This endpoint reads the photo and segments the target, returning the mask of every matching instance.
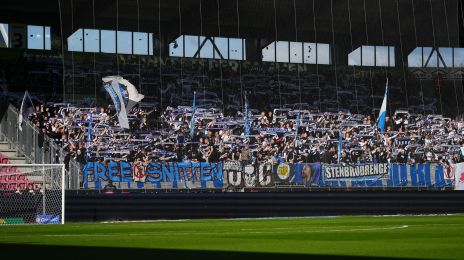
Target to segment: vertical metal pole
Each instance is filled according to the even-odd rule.
[[[61,186],[62,184],[61,191],[62,189],[61,198],[61,212],[62,210],[61,224],[64,224],[65,214],[65,179],[65,166],[66,165],[62,164],[62,174],[61,172],[62,178],[61,182],[62,180]]]
[[[20,145],[19,138],[19,120],[17,116],[15,119],[16,124],[14,129],[16,130],[16,138],[15,142],[18,146]],[[20,152],[18,151],[21,149],[16,149],[16,156],[20,156]],[[20,148],[22,148],[21,146]]]
[[[32,156],[33,163],[38,163],[37,161],[36,154],[37,156],[36,152],[37,148],[36,135],[34,129],[32,129],[32,138],[33,136],[32,143],[33,143],[32,148],[31,154]]]
[[[45,171],[43,167],[42,168],[42,188],[43,192],[42,197],[42,214],[46,214],[46,189],[45,182],[46,184],[45,179]]]
[[[74,168],[74,163],[72,159],[69,162],[68,177],[69,175],[69,184],[68,189],[76,189],[76,185],[75,184],[76,180],[74,174],[75,169]]]

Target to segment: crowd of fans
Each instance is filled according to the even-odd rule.
[[[55,104],[47,106],[37,106],[29,118],[42,133],[49,136],[61,146],[66,155],[65,164],[71,157],[81,164],[90,161],[106,162],[112,160],[155,162],[171,161],[213,162],[236,160],[261,163],[265,162],[276,163],[286,162],[291,163],[305,162],[344,163],[350,164],[363,163],[412,163],[435,162],[444,163],[464,161],[464,121],[458,121],[438,115],[421,115],[399,110],[387,117],[385,133],[378,131],[375,116],[344,113],[321,113],[316,111],[289,109],[277,109],[260,112],[253,109],[248,110],[249,134],[245,135],[244,123],[245,116],[241,111],[232,116],[224,114],[219,108],[196,108],[193,139],[190,134],[190,123],[192,115],[192,108],[187,106],[168,107],[162,112],[139,108],[133,110],[128,114],[130,129],[120,129],[114,109],[110,106],[103,108],[81,108],[73,107],[68,104]],[[342,133],[342,150],[339,159],[339,137]]]

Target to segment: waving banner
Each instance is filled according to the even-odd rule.
[[[144,98],[144,95],[140,94],[135,86],[125,79],[121,77],[120,77],[118,81],[120,85],[120,88],[122,88],[123,93],[128,93],[125,96],[126,104],[126,108],[125,106],[126,111],[130,111],[134,106]]]
[[[123,78],[119,76],[110,76],[102,78],[104,88],[110,96],[112,100],[116,110],[120,126],[123,128],[128,129],[129,125],[127,116],[127,112],[131,110],[134,106],[144,98],[144,95],[138,93],[137,89],[129,82]]]

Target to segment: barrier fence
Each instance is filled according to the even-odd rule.
[[[237,161],[229,161],[217,163],[200,162],[196,163],[187,162],[149,163],[138,162],[134,163],[122,161],[104,164],[99,162],[90,162],[83,166],[80,178],[80,189],[104,189],[111,181],[111,185],[118,189],[221,189],[225,191],[237,191],[256,188],[289,188],[293,187],[312,188],[368,188],[372,187],[389,188],[404,188],[449,189],[454,188],[454,176],[446,175],[442,164],[415,164],[411,165],[399,164],[369,164],[347,165],[330,165],[318,163],[305,164],[301,163],[291,164],[284,163],[276,165],[270,164],[247,164]]]
[[[52,164],[59,163],[61,152],[60,146],[45,134],[41,133],[29,120],[25,119],[22,123],[22,131],[19,127],[19,123],[18,110],[13,105],[9,105],[7,110],[0,123],[0,140],[5,140],[18,152],[17,156],[21,155],[25,157],[27,163],[42,164]]]
[[[65,155],[59,145],[52,139],[45,134],[41,133],[39,129],[30,121],[26,118],[22,121],[21,127],[22,129],[19,128],[19,112],[11,103],[0,121],[0,141],[5,141],[9,143],[10,148],[15,149],[17,153],[13,156],[7,156],[0,153],[0,163],[8,164],[9,163],[14,163],[14,159],[24,159],[25,163],[32,164],[59,164],[64,162]],[[79,188],[78,179],[79,181],[79,171],[76,164],[72,158],[69,163],[73,165],[73,171],[67,171],[65,175],[65,185],[67,189],[75,189]]]

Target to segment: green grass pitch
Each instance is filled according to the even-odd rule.
[[[285,260],[302,259],[377,259],[388,258],[449,259],[464,259],[464,215],[442,215],[438,216],[342,217],[314,218],[210,220],[199,220],[116,223],[68,223],[64,225],[44,225],[4,226],[0,227],[0,255],[11,254],[19,256],[41,256],[45,259],[112,259],[116,258],[135,259],[237,259],[281,259]]]

